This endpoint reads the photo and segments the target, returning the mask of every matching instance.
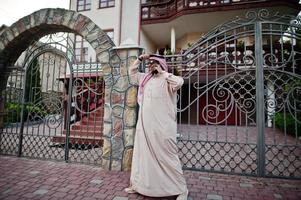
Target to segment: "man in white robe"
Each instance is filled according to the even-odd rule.
[[[136,130],[134,145],[131,176],[130,179],[130,187],[125,189],[126,192],[131,193],[137,192],[146,196],[157,197],[171,196],[178,195],[177,200],[186,200],[188,192],[180,161],[178,155],[178,150],[176,138],[177,130],[177,122],[176,101],[177,91],[183,84],[183,78],[169,73],[164,57],[157,55],[152,55],[144,54],[139,56],[129,70],[130,77],[139,83],[138,98],[138,102],[140,106],[138,120]],[[149,59],[149,73],[142,73],[138,72],[138,67],[143,59]]]

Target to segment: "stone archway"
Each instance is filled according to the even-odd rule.
[[[81,35],[84,39],[88,41],[95,50],[98,58],[107,63],[109,59],[109,50],[115,45],[102,29],[97,26],[94,22],[87,17],[74,11],[62,9],[49,9],[42,9],[22,18],[11,26],[4,29],[0,35],[0,71],[4,71],[6,64],[12,64],[29,45],[34,40],[48,34],[59,32],[66,32],[75,33]]]
[[[31,43],[31,42],[48,34],[59,32],[66,32],[75,33],[81,35],[85,40],[89,42],[96,52],[97,58],[103,62],[109,62],[109,50],[115,45],[102,29],[97,26],[92,20],[85,16],[74,11],[62,9],[54,9],[48,8],[46,9],[42,9],[20,19],[9,27],[5,27],[0,33],[0,73],[5,72],[8,66],[12,66],[21,54]],[[0,92],[5,86],[6,81],[1,81],[0,86]]]
[[[103,64],[103,74],[106,86],[105,91],[105,106],[104,143],[103,149],[104,153],[104,158],[103,167],[107,169],[123,170],[127,170],[131,160],[132,151],[127,151],[132,148],[132,143],[128,144],[126,137],[131,141],[133,140],[134,128],[136,117],[134,114],[136,111],[136,99],[135,94],[136,88],[134,84],[129,83],[128,78],[127,69],[133,59],[141,50],[137,48],[125,49],[112,49],[115,45],[102,29],[87,17],[74,11],[62,9],[53,9],[47,8],[35,12],[22,18],[9,27],[5,27],[0,33],[0,74],[9,74],[9,71],[23,51],[29,47],[32,41],[36,40],[46,35],[58,32],[67,32],[79,34],[94,48],[97,57]],[[115,117],[112,113],[115,104],[119,106],[119,113],[127,113],[132,116],[126,120],[119,116]],[[0,83],[0,93],[6,87],[7,77],[2,76]],[[111,96],[126,95],[127,96],[119,101],[113,101]],[[118,135],[116,127],[117,122],[125,124],[118,129]],[[0,98],[0,108],[3,108],[3,102]],[[121,90],[116,95],[116,88],[119,89],[122,86]],[[131,123],[126,122],[131,118]]]

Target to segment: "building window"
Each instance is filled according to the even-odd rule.
[[[114,30],[112,29],[107,29],[109,30],[104,30],[105,33],[109,36],[112,41],[114,41]]]
[[[115,0],[100,0],[99,3],[99,8],[115,7],[113,6],[115,6]]]
[[[77,0],[77,11],[83,11],[90,10],[91,8],[91,0]]]
[[[77,62],[84,62],[88,61],[88,47],[86,43],[81,36],[77,35],[75,37],[75,54]]]

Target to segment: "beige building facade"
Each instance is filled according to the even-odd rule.
[[[235,20],[236,17],[244,17],[248,11],[257,11],[265,9],[272,13],[278,12],[281,14],[289,14],[296,15],[299,11],[298,1],[274,1],[266,0],[262,1],[248,0],[227,0],[219,1],[215,0],[211,1],[199,0],[175,0],[169,1],[145,0],[70,0],[70,9],[79,12],[92,20],[110,36],[116,46],[138,46],[143,48],[145,52],[149,53],[172,54],[178,54],[185,50],[198,41],[209,32],[217,26],[231,20]],[[74,46],[78,55],[82,54],[80,61],[95,60],[95,53],[84,40],[81,45]],[[80,44],[81,39],[78,36],[75,43]],[[252,39],[247,39],[247,44],[252,44]],[[79,48],[84,48],[84,50],[79,50]]]

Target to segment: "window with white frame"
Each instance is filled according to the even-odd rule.
[[[77,11],[83,11],[90,10],[91,8],[91,0],[77,0]]]
[[[87,41],[86,43],[80,35],[75,35],[75,54],[77,62],[87,62],[88,60],[88,48]]]
[[[115,0],[99,0],[99,8],[101,8],[114,7],[115,5]]]

